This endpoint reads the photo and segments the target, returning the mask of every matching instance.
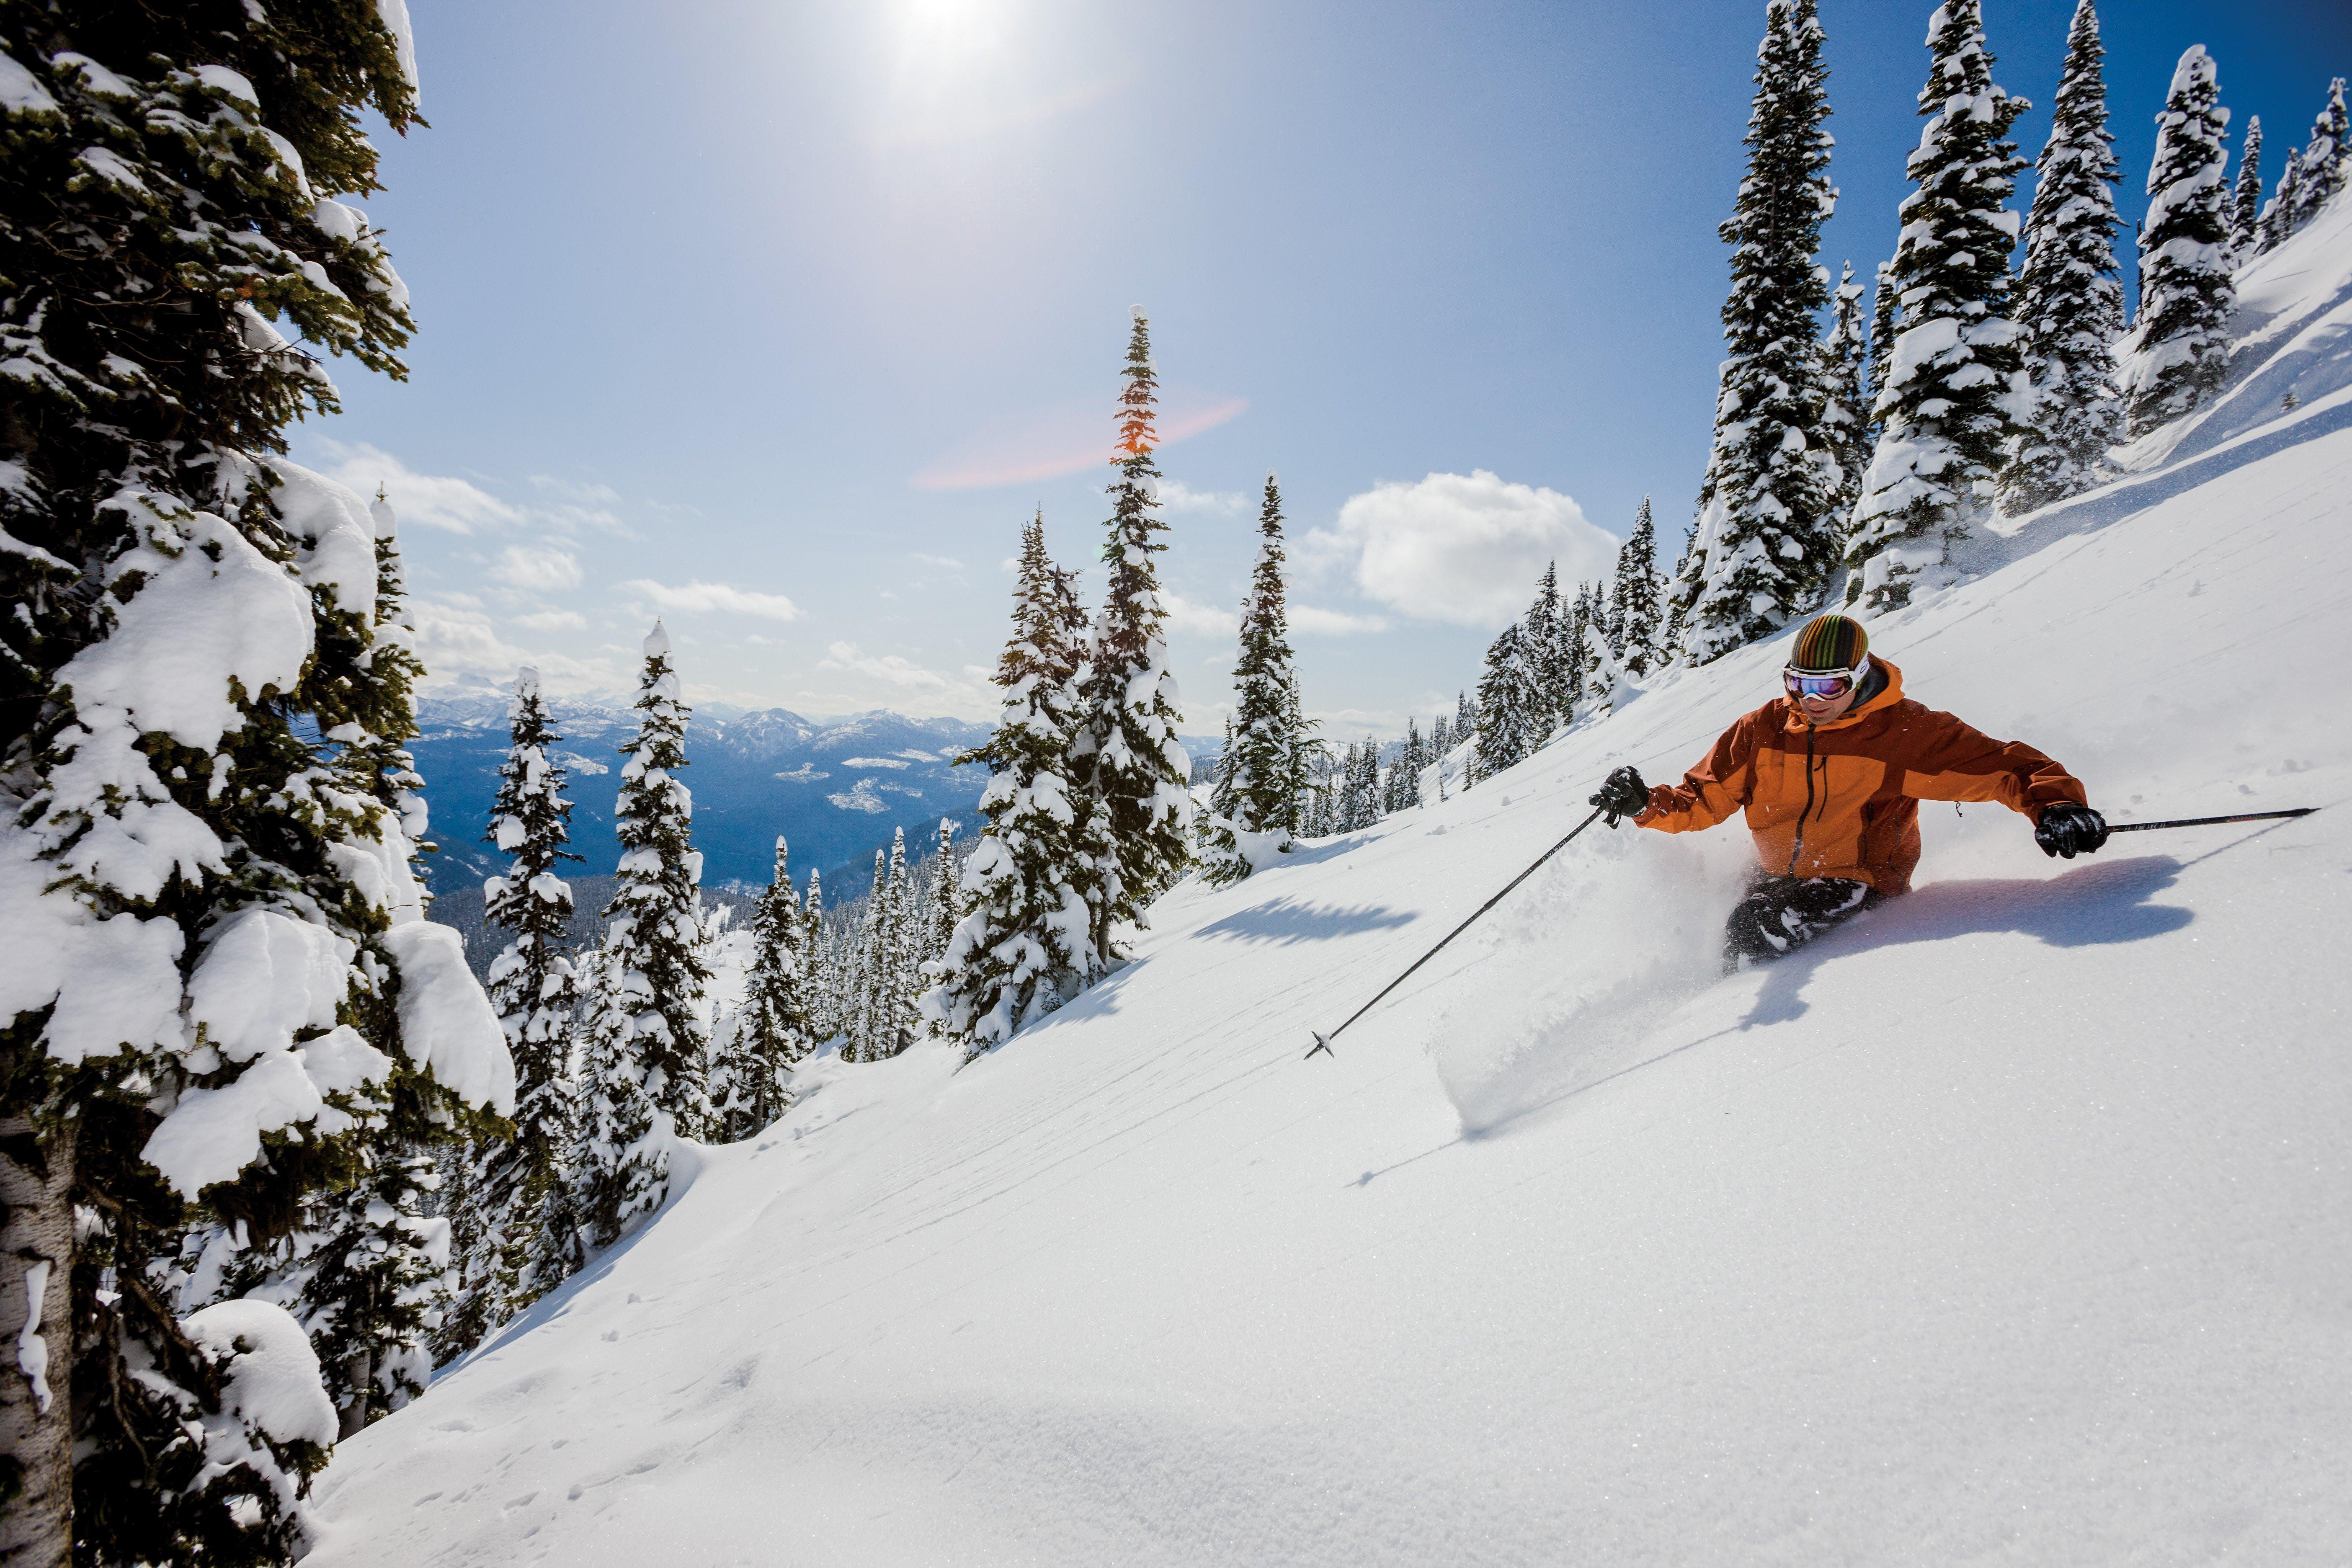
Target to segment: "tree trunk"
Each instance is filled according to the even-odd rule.
[[[72,1525],[70,1287],[73,1232],[69,1191],[75,1153],[73,1124],[44,1145],[27,1116],[0,1116],[0,1458],[5,1464],[5,1501],[0,1501],[0,1561],[12,1568],[71,1568]]]

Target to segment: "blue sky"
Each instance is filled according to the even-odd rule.
[[[1643,493],[1654,495],[1663,552],[1679,546],[1706,453],[1727,265],[1717,233],[1737,183],[1762,0],[1541,5],[1062,5],[1007,0],[883,0],[856,5],[411,2],[429,129],[386,142],[383,192],[367,203],[413,292],[420,325],[405,384],[337,365],[346,412],[297,434],[296,458],[394,495],[436,679],[503,677],[526,658],[573,691],[625,689],[646,622],[666,616],[690,698],[834,714],[871,707],[986,717],[1018,527],[1040,505],[1058,558],[1090,561],[1099,547],[1113,400],[1130,304],[1149,310],[1171,423],[1195,432],[1167,446],[1172,649],[1194,734],[1217,731],[1263,475],[1279,470],[1291,523],[1304,696],[1333,736],[1398,731],[1474,680],[1484,643],[1532,591],[1529,562],[1556,552],[1565,576],[1597,574]],[[2161,96],[2182,47],[2210,48],[2238,136],[2259,113],[2272,176],[2352,60],[2352,5],[2114,0],[2103,9],[2126,218],[2137,217]],[[1907,0],[1824,0],[1840,202],[1822,254],[1866,275],[1891,247],[1932,7]],[[1997,80],[2036,103],[2018,139],[2039,153],[2073,0],[1988,0]]]

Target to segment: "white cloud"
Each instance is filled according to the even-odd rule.
[[[935,671],[925,669],[897,655],[873,656],[862,654],[856,645],[846,642],[829,643],[826,658],[820,660],[817,668],[862,674],[907,689],[939,691],[948,688],[948,679]]]
[[[583,580],[578,560],[569,552],[553,547],[519,544],[505,547],[491,568],[493,574],[510,585],[527,590],[548,591],[577,587]]]
[[[1416,483],[1382,482],[1344,502],[1334,528],[1308,534],[1306,552],[1318,563],[1346,565],[1363,595],[1413,617],[1479,627],[1500,627],[1526,609],[1546,562],[1558,561],[1563,582],[1608,576],[1617,541],[1587,521],[1572,498],[1551,489],[1506,482],[1490,471],[1476,470],[1468,476],[1433,472]]]
[[[1159,500],[1162,510],[1174,513],[1199,512],[1230,516],[1239,516],[1249,503],[1249,497],[1238,492],[1220,492],[1192,489],[1180,481],[1163,479],[1160,486]]]
[[[1381,616],[1357,616],[1295,602],[1286,608],[1290,628],[1305,635],[1331,636],[1379,633],[1390,630],[1390,623]]]
[[[529,477],[534,488],[574,505],[608,506],[617,504],[621,498],[611,486],[596,481],[575,481],[551,475],[535,474]]]
[[[642,595],[664,609],[694,612],[724,612],[786,621],[797,618],[801,612],[792,600],[782,595],[756,592],[724,584],[712,584],[696,580],[676,586],[647,579],[636,579],[620,584],[623,590]]]
[[[1167,614],[1167,625],[1171,631],[1207,636],[1234,636],[1239,631],[1239,617],[1236,612],[1190,601],[1164,587],[1158,595]]]
[[[918,563],[943,570],[960,572],[963,571],[963,564],[959,559],[926,552],[917,552],[911,553],[910,559]]]
[[[515,616],[516,624],[528,629],[543,633],[569,629],[585,629],[585,617],[572,610],[548,610]]]
[[[411,601],[418,636],[418,652],[434,681],[471,675],[499,681],[510,678],[519,664],[535,663],[551,682],[572,690],[608,688],[617,682],[617,667],[606,660],[583,661],[541,648],[527,648],[508,642],[491,616],[458,600],[462,595],[436,598],[421,596]]]
[[[463,533],[485,527],[509,526],[521,521],[524,513],[462,478],[420,474],[394,457],[372,445],[321,437],[315,439],[328,476],[371,498],[382,487],[403,525],[417,525]]]

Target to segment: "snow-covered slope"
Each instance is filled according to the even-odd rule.
[[[322,1483],[323,1564],[1288,1564],[2342,1562],[2352,1535],[2352,429],[2305,427],[2306,437],[2100,512],[2027,520],[2003,568],[1872,628],[1915,696],[2053,751],[2119,821],[2309,805],[2335,808],[2296,822],[2118,837],[2089,861],[2047,861],[2005,810],[1927,806],[1919,889],[1774,968],[1718,979],[1715,933],[1748,856],[1737,828],[1685,839],[1595,827],[1320,1058],[1302,1051],[1584,814],[1584,795],[1618,762],[1669,776],[1772,688],[1777,646],[1678,676],[1470,794],[1306,851],[1229,890],[1179,889],[1127,971],[969,1069],[944,1049],[807,1074],[808,1098],[762,1139],[696,1158],[690,1184],[651,1225],[411,1406],[342,1447]]]

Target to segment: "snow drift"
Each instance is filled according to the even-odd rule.
[[[865,1068],[816,1063],[801,1105],[755,1142],[709,1152],[661,1215],[402,1412],[344,1446],[324,1479],[321,1563],[1649,1563],[2337,1562],[2352,1531],[2352,1086],[2344,1021],[2352,1004],[2352,815],[2117,838],[2092,860],[2051,862],[2004,809],[1927,807],[1918,889],[1769,970],[1717,978],[1716,932],[1747,854],[1736,826],[1697,840],[1595,828],[1318,1058],[1302,1052],[1573,822],[1610,766],[1677,773],[1730,719],[1771,694],[1776,646],[1675,676],[1467,795],[1299,851],[1233,889],[1171,895],[1134,965],[967,1070],[942,1047]],[[2171,486],[2165,467],[2009,530],[2007,564],[1871,628],[1922,700],[2051,750],[2117,821],[2347,802],[2352,795],[2352,431],[2315,418],[2335,386],[2229,437],[2265,445]]]

